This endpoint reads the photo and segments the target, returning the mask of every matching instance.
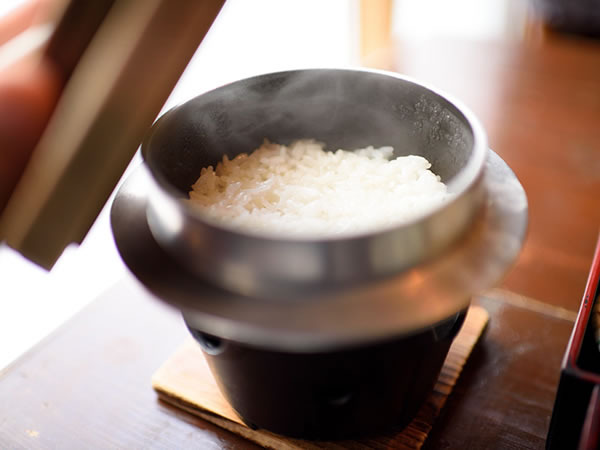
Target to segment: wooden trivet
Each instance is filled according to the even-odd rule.
[[[453,342],[433,390],[413,421],[403,430],[391,430],[384,434],[367,439],[328,441],[310,441],[288,438],[262,430],[253,430],[247,427],[220,393],[199,346],[191,337],[157,370],[152,379],[152,385],[161,399],[191,413],[267,448],[281,450],[296,449],[386,448],[392,441],[395,448],[406,449],[420,449],[432,427],[434,422],[458,378],[474,346],[484,330],[489,318],[488,312],[478,306],[472,306],[469,310],[462,329]]]

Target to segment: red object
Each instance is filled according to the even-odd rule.
[[[598,344],[596,327],[591,319],[595,304],[600,303],[600,238],[599,238],[583,298],[562,365],[560,381],[546,444],[547,449],[577,448],[581,450],[598,449],[600,442],[600,350]]]

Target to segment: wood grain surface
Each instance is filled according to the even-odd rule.
[[[75,317],[72,321],[0,374],[0,449],[140,449],[145,448],[165,449],[186,448],[209,449],[229,448],[244,449],[260,448],[248,441],[159,401],[151,386],[150,379],[152,374],[188,334],[179,313],[153,299],[131,278],[117,285]]]
[[[544,448],[560,373],[560,364],[574,323],[559,313],[554,315],[549,309],[542,313],[535,305],[530,309],[526,302],[520,306],[507,302],[501,297],[490,296],[479,299],[479,304],[489,312],[491,317],[482,345],[476,347],[438,420],[424,448],[429,449],[449,448],[464,449],[540,449]]]
[[[179,314],[150,297],[135,280],[128,278],[119,283],[48,339],[0,374],[0,448],[20,449],[143,448],[258,448],[255,444],[159,400],[151,387],[151,376],[188,335]],[[507,302],[495,294],[475,300],[490,313],[490,323],[480,343],[476,346],[423,448],[542,448],[550,419],[562,356],[573,322],[560,314],[552,314],[553,309],[542,311],[535,305],[530,309],[527,303]],[[391,435],[384,444],[373,444],[372,448],[397,448],[402,444]]]

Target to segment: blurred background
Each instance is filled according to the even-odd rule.
[[[545,101],[536,90],[536,74],[528,71],[526,61],[537,56],[536,50],[554,38],[555,29],[580,32],[587,37],[575,37],[563,45],[576,47],[575,51],[599,53],[597,45],[589,36],[595,34],[596,2],[564,2],[581,6],[578,11],[567,11],[560,3],[517,0],[362,0],[228,0],[164,107],[163,111],[219,85],[255,74],[292,68],[313,67],[370,67],[401,72],[437,86],[466,103],[482,120],[490,136],[490,144],[519,174],[528,166],[545,164],[522,155],[503,131],[514,111],[528,101]],[[78,311],[126,273],[114,246],[108,220],[109,202],[81,246],[68,249],[50,273],[43,271],[5,247],[0,247],[0,370]],[[589,196],[599,187],[600,161],[587,158],[588,152],[599,150],[598,140],[568,139],[569,158],[562,167],[574,167],[585,175],[580,180],[582,195]],[[556,95],[572,108],[587,108],[598,118],[600,100],[596,87],[590,88],[589,95],[572,98],[567,87],[561,84],[559,71]],[[558,265],[555,270],[568,277],[573,267],[586,270],[593,248],[581,247],[581,255]],[[552,109],[557,105],[549,103],[548,117],[543,118],[524,115],[523,129],[539,128],[540,134],[553,122]],[[522,265],[542,251],[534,239],[525,248]],[[521,83],[530,83],[530,98],[516,97],[512,87]],[[6,14],[22,2],[18,0],[2,0],[0,15]],[[584,72],[600,78],[600,59],[596,58]],[[546,300],[550,302],[569,294],[549,287]],[[560,244],[553,250],[543,250],[542,258],[560,258]],[[542,189],[524,179],[525,190],[534,193]],[[508,286],[517,289],[523,281],[508,277]],[[514,78],[514,66],[523,67],[522,77]],[[530,234],[543,225],[533,220]],[[542,180],[551,184],[552,173]],[[568,58],[562,62],[567,70],[570,63]],[[547,234],[544,239],[551,240],[554,236]],[[580,83],[590,82],[583,76]],[[137,157],[131,165],[140,164]]]

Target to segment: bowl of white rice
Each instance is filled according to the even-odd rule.
[[[310,69],[267,74],[235,82],[199,96],[163,115],[155,124],[142,145],[142,153],[154,183],[148,199],[147,219],[154,238],[183,268],[223,289],[248,296],[286,299],[307,293],[371,282],[404,273],[439,256],[465,236],[484,203],[485,194],[481,180],[488,149],[483,127],[465,106],[434,89],[397,74],[364,70]]]

